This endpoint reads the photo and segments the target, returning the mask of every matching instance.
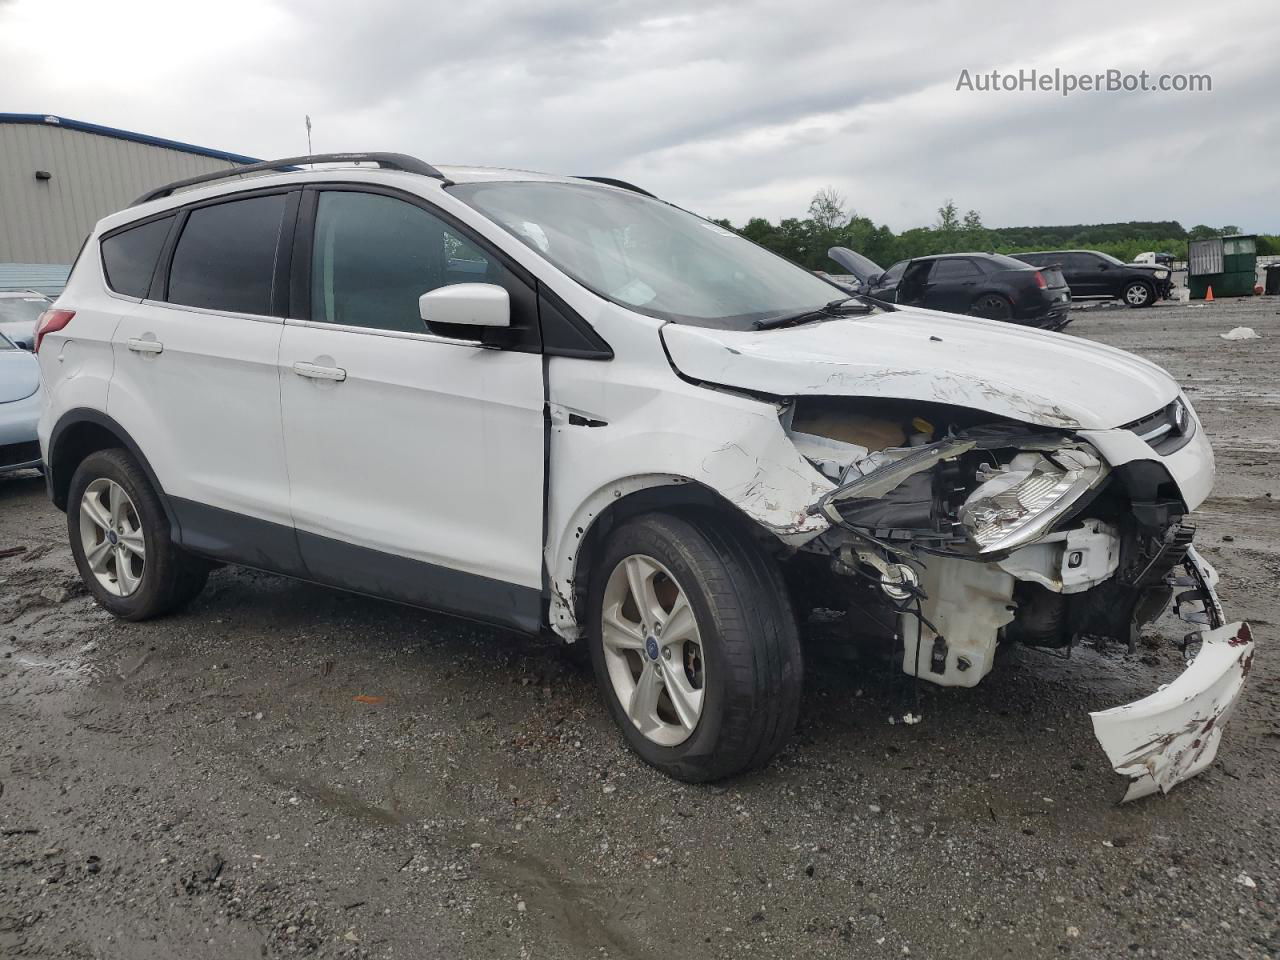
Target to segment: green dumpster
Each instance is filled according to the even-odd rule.
[[[1211,286],[1215,297],[1249,296],[1254,294],[1257,266],[1256,235],[1233,235],[1189,242],[1188,285],[1191,299],[1203,299]]]

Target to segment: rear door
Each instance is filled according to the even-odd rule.
[[[146,289],[145,300],[124,307],[113,337],[114,369],[105,409],[138,443],[175,509],[185,544],[209,555],[285,572],[300,572],[291,518],[279,408],[278,351],[287,294],[287,256],[300,193],[280,189],[220,197],[141,227],[114,247],[112,236],[103,240],[103,261],[110,285]],[[154,242],[162,231],[165,245],[155,272],[142,277],[126,247]]]
[[[1110,296],[1109,279],[1104,269],[1105,261],[1093,254],[1085,252],[1076,252],[1065,255],[1064,272],[1074,297],[1091,297]]]
[[[945,258],[935,261],[927,281],[922,298],[922,305],[930,309],[961,314],[968,312],[976,294],[983,275],[979,267],[967,258]]]
[[[304,560],[313,578],[343,587],[531,630],[541,622],[544,465],[544,384],[532,279],[425,200],[389,191],[335,185],[306,191],[295,252],[294,295],[280,351],[281,397],[293,515]],[[495,282],[508,290],[514,326],[482,342],[480,328],[429,329],[419,316],[418,297],[431,289],[458,282]]]

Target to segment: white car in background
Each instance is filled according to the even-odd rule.
[[[1177,681],[1143,701],[1093,715],[1098,736],[1133,797],[1169,788],[1210,763],[1253,654],[1247,625],[1225,621],[1186,519],[1213,486],[1213,452],[1191,404],[1164,370],[1135,356],[1086,341],[981,319],[868,303],[720,227],[624,183],[480,168],[436,167],[399,154],[350,154],[276,161],[171,184],[98,223],[37,340],[48,397],[40,428],[52,500],[65,511],[76,565],[95,599],[120,618],[143,619],[173,611],[200,592],[212,560],[237,563],[588,645],[604,699],[628,743],[648,762],[682,780],[712,780],[765,764],[788,739],[797,716],[804,674],[796,608],[849,608],[852,642],[888,643],[908,674],[945,686],[974,686],[990,671],[1000,643],[1066,648],[1082,636],[1128,640],[1172,602],[1196,626],[1194,662]]]

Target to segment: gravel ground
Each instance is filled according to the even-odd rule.
[[[1179,673],[1180,622],[1160,622],[1131,658],[1122,647],[1078,648],[1070,660],[1014,650],[976,690],[918,689],[894,671],[811,656],[799,732],[767,771],[713,787],[667,781],[629,755],[598,702],[592,680],[548,644],[252,572],[221,569],[187,612],[152,624],[117,624],[89,600],[76,580],[63,523],[34,477],[0,480],[0,554],[0,608],[0,957],[225,958],[275,956],[579,958],[584,957],[1263,957],[1280,955],[1279,666],[1269,651],[1280,570],[1280,383],[1280,298],[1081,312],[1070,332],[1143,353],[1182,380],[1216,441],[1220,481],[1198,516],[1201,550],[1219,567],[1228,614],[1253,621],[1260,647],[1251,679],[1212,769],[1168,795],[1118,807],[1123,787],[1093,740],[1087,711],[1137,699]],[[1241,323],[1258,329],[1262,340],[1225,342],[1217,334]],[[888,723],[908,709],[924,717],[917,726]]]

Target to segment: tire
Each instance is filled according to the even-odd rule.
[[[779,568],[751,539],[713,516],[680,516],[653,512],[630,520],[611,535],[595,570],[588,599],[589,641],[593,666],[606,706],[630,747],[646,762],[674,778],[688,782],[712,781],[766,765],[790,737],[798,716],[803,679],[803,665],[796,621]],[[660,588],[674,587],[688,601],[698,641],[658,648],[654,634],[661,630],[660,621],[643,639],[643,649],[624,651],[606,645],[603,618],[615,571],[625,571],[637,557],[660,569],[649,581],[661,606]],[[665,696],[667,720],[676,720],[646,734],[620,699],[618,674],[626,684],[620,654],[638,689],[645,668],[667,673],[651,717],[661,723]],[[695,724],[683,723],[672,698],[677,683],[686,691],[697,686],[699,710]],[[663,659],[675,646],[683,647],[683,656]],[[627,608],[610,605],[628,621]],[[618,631],[610,630],[611,644],[617,643]],[[671,618],[667,637],[676,626],[676,617]],[[678,597],[667,610],[675,611]]]
[[[1155,290],[1150,284],[1140,280],[1130,281],[1123,289],[1121,298],[1130,308],[1138,308],[1149,307],[1155,302],[1156,296]]]
[[[193,600],[205,586],[210,568],[205,561],[187,554],[171,542],[169,522],[157,494],[136,461],[123,448],[92,452],[78,465],[70,484],[67,508],[68,537],[82,581],[100,606],[121,619],[137,621],[159,617],[176,610]],[[108,505],[119,501],[121,506],[116,536],[108,541],[102,523],[117,514]],[[99,569],[95,572],[87,552],[95,538],[98,545]],[[128,502],[112,500],[115,485],[122,491]],[[141,543],[144,555],[140,556],[124,546]],[[104,513],[92,510],[90,502],[97,504]]]
[[[1000,294],[988,293],[979,296],[974,302],[971,313],[992,320],[1006,321],[1011,319],[1013,312],[1012,303]]]

